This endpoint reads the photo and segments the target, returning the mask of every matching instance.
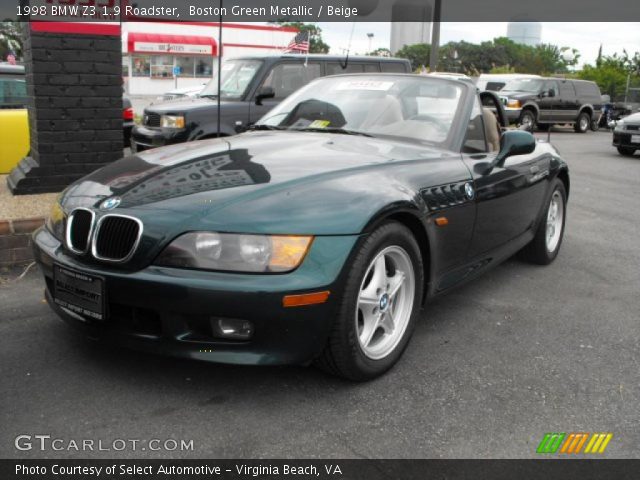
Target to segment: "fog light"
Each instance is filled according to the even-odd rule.
[[[249,321],[237,319],[219,318],[212,318],[211,320],[212,328],[214,335],[221,338],[241,340],[247,340],[252,337],[254,330],[253,324]]]

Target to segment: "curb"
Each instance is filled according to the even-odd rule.
[[[45,219],[41,217],[33,218],[9,220],[0,220],[0,267],[8,267],[25,264],[34,260],[32,248],[32,233],[45,223]]]

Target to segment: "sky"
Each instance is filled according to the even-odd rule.
[[[560,47],[575,47],[580,53],[579,65],[586,63],[594,63],[601,43],[606,56],[626,49],[631,55],[640,49],[640,23],[612,23],[542,22],[542,42],[554,44]],[[390,40],[390,23],[346,22],[322,22],[318,25],[322,28],[324,41],[332,47],[331,53],[342,54],[351,37],[352,28],[351,53],[365,53],[380,47],[389,48]],[[441,27],[441,43],[464,40],[474,44],[500,36],[506,36],[507,22],[442,22]],[[370,50],[367,33],[373,33]]]

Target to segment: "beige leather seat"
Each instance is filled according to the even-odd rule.
[[[490,151],[494,152],[498,151],[500,147],[500,143],[501,131],[499,123],[494,113],[489,108],[483,107],[483,117],[487,142],[489,147]]]
[[[384,99],[375,105],[369,112],[359,128],[363,130],[373,127],[379,127],[403,121],[402,108],[398,99],[390,95],[386,95]]]

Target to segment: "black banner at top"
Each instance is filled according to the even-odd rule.
[[[0,18],[24,21],[32,20],[100,22],[117,21],[161,21],[236,22],[266,22],[289,21],[316,22],[432,22],[435,3],[441,1],[441,22],[456,21],[484,22],[497,21],[596,22],[627,22],[640,21],[640,2],[627,0],[538,0],[534,2],[526,0],[268,0],[156,0],[0,0]]]

